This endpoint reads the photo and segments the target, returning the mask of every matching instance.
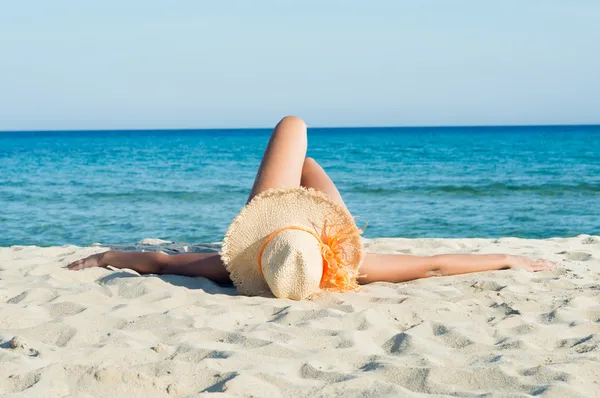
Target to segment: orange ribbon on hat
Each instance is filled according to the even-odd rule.
[[[286,230],[297,230],[309,233],[316,238],[320,246],[321,255],[323,260],[323,269],[320,287],[324,289],[344,292],[360,290],[357,281],[358,274],[357,271],[348,266],[341,243],[351,237],[359,235],[364,231],[353,225],[343,228],[334,234],[327,230],[327,223],[325,220],[321,236],[315,231],[308,228],[297,226],[289,226],[281,228],[272,233],[265,239],[260,248],[258,254],[258,265],[260,273],[264,277],[262,266],[262,254],[267,244],[278,234]]]

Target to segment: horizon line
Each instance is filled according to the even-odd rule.
[[[519,124],[461,125],[382,125],[369,126],[367,125],[357,126],[328,126],[330,127],[320,126],[308,127],[308,130],[313,129],[394,129],[421,129],[434,128],[438,129],[451,128],[484,128],[523,127],[600,127],[600,123],[578,123],[574,124],[567,123],[563,124]],[[271,130],[276,126],[268,127],[239,127],[193,128],[189,127],[181,128],[123,128],[101,129],[91,128],[93,129],[33,129],[11,130],[0,130],[0,134],[5,133],[31,133],[54,132],[113,132],[120,131],[124,132],[129,131],[135,132],[136,131],[220,131],[243,130]]]

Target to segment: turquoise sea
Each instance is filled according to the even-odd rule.
[[[600,234],[600,126],[559,126],[551,127],[370,128],[309,129],[309,155],[319,161],[337,184],[352,213],[368,223],[365,237],[492,237],[511,236],[533,238],[561,237],[582,234]],[[107,244],[131,243],[149,237],[189,243],[219,242],[231,221],[245,203],[270,132],[267,128],[256,130],[213,130],[0,132],[0,246],[20,245]]]

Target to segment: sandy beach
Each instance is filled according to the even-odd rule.
[[[108,249],[102,246],[83,247],[69,246],[52,247],[18,246],[0,248],[0,396],[38,397],[95,396],[111,397],[186,396],[225,392],[225,396],[309,397],[416,396],[435,394],[454,396],[600,396],[600,237],[584,235],[573,238],[530,240],[513,238],[491,239],[365,239],[367,251],[426,255],[442,253],[506,253],[542,257],[561,263],[561,267],[547,272],[501,271],[428,279],[398,284],[378,283],[364,286],[361,293],[325,294],[312,301],[297,302],[260,297],[238,296],[232,287],[222,287],[206,279],[175,276],[141,276],[132,271],[97,268],[76,272],[63,269],[69,262]],[[169,252],[215,250],[218,246],[193,247],[149,239],[131,248]]]

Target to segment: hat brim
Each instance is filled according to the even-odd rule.
[[[231,279],[241,294],[252,296],[259,295],[273,296],[258,266],[258,253],[263,242],[273,232],[286,226],[297,226],[313,229],[319,233],[325,222],[341,227],[355,227],[355,220],[345,208],[321,192],[313,189],[299,188],[284,188],[265,191],[254,197],[252,201],[244,207],[238,216],[234,219],[225,236],[220,254]],[[354,269],[358,270],[363,257],[362,245],[360,237],[357,233],[342,243],[348,266]]]

